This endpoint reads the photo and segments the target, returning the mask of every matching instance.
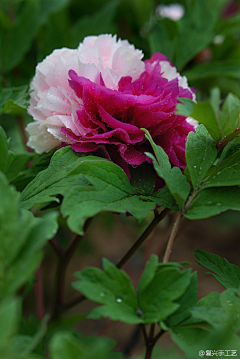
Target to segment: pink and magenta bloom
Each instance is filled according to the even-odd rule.
[[[172,164],[183,169],[186,165],[185,158],[185,144],[188,133],[194,129],[198,123],[192,119],[175,114],[178,97],[185,97],[195,100],[195,95],[193,91],[188,85],[186,77],[180,76],[176,69],[162,53],[154,53],[150,60],[142,61],[143,53],[125,40],[116,40],[116,36],[106,35],[86,37],[76,50],[65,49],[56,50],[39,64],[36,69],[36,73],[31,84],[31,97],[28,112],[35,120],[26,126],[29,134],[28,146],[32,148],[38,153],[48,152],[55,147],[69,145],[77,152],[87,153],[91,152],[98,153],[121,166],[128,174],[128,165],[136,166],[150,160],[143,152],[151,151],[149,143],[145,140],[143,128],[148,130],[156,144],[161,146],[167,153]]]

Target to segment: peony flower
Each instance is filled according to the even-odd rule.
[[[75,151],[85,153],[95,151],[121,166],[129,174],[128,165],[137,166],[150,159],[143,153],[151,150],[141,128],[147,128],[156,143],[164,148],[168,155],[172,164],[184,168],[186,164],[185,159],[185,146],[187,134],[195,129],[196,121],[175,114],[178,96],[187,97],[195,100],[195,95],[188,85],[186,77],[180,75],[164,54],[156,53],[148,60],[142,61],[143,53],[125,40],[116,40],[116,36],[106,35],[86,37],[76,50],[65,49],[56,50],[37,66],[35,75],[31,84],[31,97],[28,112],[35,120],[26,127],[29,134],[28,146],[32,148],[38,153],[46,152],[58,146],[70,145]]]

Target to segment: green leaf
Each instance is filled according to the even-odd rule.
[[[65,195],[68,190],[74,185],[80,184],[83,185],[87,183],[77,173],[74,177],[69,175],[84,161],[85,157],[80,157],[69,147],[65,147],[55,152],[51,159],[49,166],[46,170],[42,171],[26,186],[21,195],[21,204],[22,208],[28,209],[32,208],[36,204],[42,204],[47,203],[55,201],[59,204],[59,199],[56,197],[58,194]],[[93,157],[87,157],[87,160],[89,160]]]
[[[47,323],[49,319],[49,315],[46,315],[41,321],[41,322],[38,326],[36,333],[35,332],[33,336],[22,335],[18,335],[13,338],[12,343],[13,350],[17,353],[18,353],[18,358],[20,359],[24,359],[35,349],[42,339],[46,331],[47,327]]]
[[[176,303],[179,304],[179,307],[171,316],[167,318],[166,325],[169,327],[173,327],[179,325],[187,319],[187,318],[191,316],[191,309],[197,304],[198,290],[197,276],[197,272],[195,272],[191,274],[191,280],[186,290],[181,297],[176,300]]]
[[[186,210],[184,216],[190,219],[199,219],[208,218],[214,216],[230,209],[235,210],[240,210],[240,201],[239,203],[240,190],[239,186],[235,186],[231,187],[209,188],[199,192],[197,196],[192,202]]]
[[[151,198],[137,193],[130,184],[125,172],[118,166],[109,161],[104,160],[96,157],[85,157],[77,170],[91,185],[87,186],[76,186],[66,194],[61,207],[61,211],[64,217],[69,216],[68,220],[68,224],[72,231],[82,234],[84,222],[91,217],[102,211],[109,211],[121,213],[131,213],[136,219],[140,221],[144,219],[150,211],[154,209],[156,205]]]
[[[1,240],[0,245],[0,289],[1,297],[10,295],[14,293],[24,284],[30,279],[35,272],[41,259],[41,254],[40,250],[48,239],[52,238],[57,229],[56,215],[54,212],[50,214],[45,218],[35,218],[32,213],[24,210],[20,210],[19,205],[19,196],[8,184],[4,175],[0,172],[0,236]]]
[[[228,157],[217,166],[213,169],[203,184],[202,188],[216,187],[240,185],[240,151],[237,151],[232,155]]]
[[[181,271],[176,263],[159,264],[157,255],[153,255],[148,262],[144,272],[139,282],[136,295],[134,289],[130,283],[130,280],[126,273],[120,270],[106,259],[103,260],[103,271],[97,268],[89,267],[74,275],[81,281],[73,283],[73,287],[81,292],[89,299],[102,304],[101,306],[94,308],[88,317],[93,319],[108,316],[113,320],[120,320],[127,323],[142,323],[151,324],[165,319],[179,308],[179,304],[173,302],[183,295],[190,283],[191,279],[191,275],[190,270],[186,269]]]
[[[185,9],[185,13],[183,17],[178,21],[178,26],[179,30],[177,35],[175,39],[175,60],[174,62],[179,71],[192,59],[211,42],[214,36],[214,29],[218,16],[220,2],[216,1],[200,0],[195,0],[197,1],[187,3]]]
[[[154,277],[159,265],[159,260],[157,255],[153,254],[152,254],[149,260],[146,264],[146,266],[142,275],[138,283],[137,291],[141,293],[142,292],[146,289],[146,287],[150,284]]]
[[[50,14],[58,11],[65,7],[69,4],[70,0],[40,0],[40,4],[41,8],[40,9],[41,13],[40,16],[41,22],[42,24],[46,22],[47,21]]]
[[[240,284],[240,267],[237,266],[228,262],[228,260],[217,255],[209,253],[203,250],[198,250],[193,252],[197,259],[197,263],[202,266],[214,272],[215,273],[210,273],[216,278],[218,282],[226,288],[238,288]]]
[[[15,333],[17,329],[18,312],[19,308],[19,303],[17,299],[12,299],[14,298],[9,299],[8,297],[8,299],[1,302],[0,307],[0,357],[6,359],[11,359],[14,357],[13,354],[13,349],[11,345],[11,339],[12,337]]]
[[[205,126],[215,141],[219,143],[221,139],[222,139],[228,135],[230,135],[239,127],[240,123],[240,118],[239,114],[240,110],[240,100],[236,96],[231,93],[229,93],[223,104],[220,111],[221,100],[220,97],[220,92],[218,88],[213,88],[211,91],[210,100],[198,103],[194,103],[188,99],[179,98],[180,103],[177,106],[177,114],[194,117],[193,118]]]
[[[159,146],[154,143],[148,131],[144,129],[146,133],[146,137],[149,141],[154,151],[156,158],[151,154],[147,153],[146,155],[152,159],[154,167],[159,177],[163,178],[170,192],[175,199],[181,210],[189,194],[190,190],[190,186],[185,177],[181,172],[180,168],[176,167],[171,168],[171,165],[168,157],[164,150]]]
[[[240,299],[236,294],[236,289],[228,289],[221,294],[217,293],[212,293],[206,297],[202,298],[194,309],[191,310],[192,315],[192,319],[184,323],[182,327],[180,326],[170,329],[172,339],[187,355],[190,358],[195,358],[199,357],[199,350],[217,350],[229,350],[229,348],[233,348],[238,351],[240,348],[239,338],[236,334],[239,329],[239,317]]]
[[[11,28],[11,29],[4,31],[0,27],[0,41],[1,45],[0,54],[0,68],[2,72],[8,72],[12,70],[22,59],[28,50],[33,39],[38,29],[39,24],[39,20],[40,6],[39,1],[33,0],[26,0],[22,5],[20,14],[17,15],[16,21]]]
[[[28,86],[25,85],[25,86],[6,88],[1,89],[0,94],[0,113],[8,113],[16,115],[25,112],[26,109],[28,104]]]
[[[150,44],[151,53],[160,52],[166,55],[171,62],[173,59],[173,54],[174,50],[173,41],[169,33],[169,27],[173,27],[175,36],[178,31],[178,27],[176,25],[174,21],[170,21],[167,19],[162,19],[156,23],[152,28],[148,36],[149,46]]]
[[[2,127],[0,125],[0,171],[3,171],[1,172],[6,173],[8,170],[14,158],[14,155],[12,151],[8,150],[9,144],[7,137]]]
[[[50,162],[52,156],[55,151],[54,150],[47,153],[45,153],[41,155],[34,154],[34,159],[32,164],[31,167],[18,173],[16,177],[12,178],[11,176],[16,174],[17,167],[18,167],[21,162],[21,166],[24,165],[24,156],[26,160],[26,158],[24,155],[23,158],[20,154],[16,155],[16,159],[19,159],[19,163],[13,169],[11,165],[7,174],[8,178],[10,175],[10,180],[13,185],[15,186],[18,191],[22,192],[25,187],[38,175],[38,173],[47,168]],[[14,162],[14,160],[12,164],[13,166]]]
[[[178,211],[178,206],[174,198],[171,194],[167,186],[165,186],[151,195],[150,194],[149,198],[156,202],[159,206],[164,206],[167,208],[174,209],[172,210]]]
[[[140,282],[137,293],[139,309],[141,316],[145,323],[151,324],[162,321],[172,314],[181,306],[175,302],[178,298],[182,296],[189,284],[191,279],[191,275],[190,270],[186,269],[181,271],[178,267],[167,264],[156,266],[155,259],[146,266],[146,272],[143,279]]]
[[[221,109],[219,120],[220,125],[221,129],[221,136],[224,137],[230,134],[236,130],[239,127],[240,123],[240,115],[239,117],[240,109],[240,101],[237,96],[236,96],[231,93],[229,93]]]
[[[98,35],[106,33],[115,33],[116,31],[114,22],[114,18],[117,12],[119,2],[118,0],[114,0],[106,3],[99,11],[95,13],[90,16],[86,15],[81,17],[74,25],[72,29],[72,34],[74,46],[78,46],[79,42],[83,40],[85,36],[94,35]]]
[[[93,310],[88,317],[96,319],[104,316],[104,317],[108,316],[113,320],[120,320],[127,323],[141,323],[142,319],[137,316],[137,302],[136,295],[129,278],[124,271],[120,270],[114,265],[106,259],[103,259],[103,271],[97,268],[91,267],[86,268],[79,272],[75,273],[75,276],[81,281],[73,283],[73,287],[81,292],[89,299],[101,304],[103,305],[93,309]]]
[[[187,117],[192,115],[194,108],[194,107],[196,104],[194,101],[188,98],[180,97],[178,97],[178,101],[181,101],[177,103],[177,109],[176,114],[183,115]]]
[[[154,191],[156,182],[156,175],[154,170],[150,164],[146,162],[140,165],[139,165],[135,168],[134,169],[131,165],[130,168],[131,179],[130,181],[131,185],[138,193],[148,195],[152,195]]]
[[[202,102],[195,105],[192,113],[191,116],[192,117],[200,123],[204,125],[207,129],[215,141],[217,141],[221,136],[221,132],[219,126],[219,124],[215,116],[215,106],[214,108],[212,107],[210,102],[206,101]]]
[[[183,75],[185,75],[188,79],[188,81],[203,80],[208,78],[212,78],[216,77],[216,78],[225,76],[226,77],[234,78],[239,79],[240,77],[240,62],[239,60],[231,59],[222,59],[219,61],[215,61],[207,62],[197,65],[193,66],[190,70],[184,71]]]
[[[30,153],[26,152],[25,153],[21,153],[15,154],[14,158],[9,167],[6,173],[6,175],[8,179],[10,182],[14,181],[17,177],[17,176],[22,174],[24,171],[28,169],[28,164],[34,157],[34,153]]]
[[[53,338],[50,344],[50,355],[51,359],[97,359],[116,359],[122,357],[118,352],[109,352],[115,345],[114,341],[107,338],[91,336],[83,338],[79,334],[78,338],[68,332],[58,332]]]
[[[196,133],[190,132],[187,138],[186,149],[186,158],[188,169],[190,173],[192,184],[195,191],[198,188],[205,177],[207,172],[214,162],[217,156],[217,151],[215,143],[204,126],[200,125],[197,129]]]

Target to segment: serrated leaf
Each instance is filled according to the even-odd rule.
[[[190,219],[199,219],[208,218],[214,216],[230,209],[235,210],[240,210],[240,200],[239,202],[240,194],[240,189],[237,185],[232,187],[208,188],[200,192],[197,196],[192,202],[186,210],[184,216]]]
[[[171,168],[171,165],[168,157],[164,150],[159,146],[154,143],[148,131],[144,129],[146,133],[146,137],[149,141],[154,151],[156,158],[150,153],[145,154],[153,160],[153,165],[159,177],[163,178],[170,192],[175,199],[181,210],[189,194],[190,190],[190,186],[185,177],[181,172],[180,168],[176,167]]]
[[[197,259],[197,263],[202,266],[214,272],[215,273],[210,273],[216,278],[218,282],[226,288],[238,288],[240,284],[240,267],[237,266],[228,262],[228,260],[219,256],[215,254],[209,253],[203,250],[193,251]]]
[[[57,228],[56,215],[54,212],[50,214],[45,218],[35,218],[32,213],[24,210],[20,210],[19,203],[19,195],[8,184],[5,176],[0,172],[0,202],[1,204],[0,211],[0,290],[1,296],[6,296],[14,293],[25,283],[32,277],[38,266],[41,256],[40,250],[48,239],[52,238],[56,232]]]
[[[191,178],[192,184],[195,191],[200,185],[202,181],[205,177],[207,172],[214,162],[217,156],[217,151],[215,143],[204,126],[200,125],[197,129],[196,133],[192,132],[188,134],[186,146],[186,159]]]
[[[56,197],[58,194],[65,195],[68,190],[74,185],[80,184],[81,185],[86,185],[86,181],[85,181],[76,173],[74,177],[69,175],[84,161],[85,157],[80,157],[69,147],[65,147],[55,152],[51,159],[49,166],[46,170],[42,171],[26,186],[21,195],[21,207],[25,209],[31,209],[35,204],[39,204],[48,203],[54,201],[59,202],[59,199]],[[87,160],[91,160],[89,156]]]
[[[12,151],[8,150],[9,144],[5,132],[1,126],[0,127],[0,171],[3,171],[1,172],[6,173],[8,170],[14,158],[14,155]]]
[[[80,272],[75,273],[75,276],[81,281],[73,283],[73,287],[81,292],[89,299],[101,304],[103,305],[94,309],[89,316],[91,318],[98,318],[108,316],[113,320],[120,320],[127,323],[141,323],[142,321],[137,314],[137,302],[136,295],[129,278],[124,271],[120,270],[114,265],[106,259],[103,259],[103,271],[97,268],[89,267],[84,269]]]
[[[118,166],[109,161],[94,158],[86,157],[79,167],[78,172],[87,180],[90,185],[85,187],[81,186],[76,186],[66,194],[61,207],[61,211],[64,217],[69,216],[68,223],[71,230],[79,234],[83,233],[83,226],[86,219],[92,217],[102,211],[109,211],[121,213],[131,213],[136,219],[140,221],[144,219],[150,211],[154,209],[156,205],[150,197],[142,195],[136,192],[130,184],[125,172]]]

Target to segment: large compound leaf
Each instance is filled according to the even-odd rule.
[[[151,198],[140,194],[133,189],[124,171],[116,165],[106,160],[90,158],[86,157],[79,167],[75,172],[81,173],[91,186],[76,186],[65,195],[61,209],[63,216],[69,216],[68,221],[69,226],[75,233],[83,234],[83,226],[86,219],[95,215],[101,211],[109,211],[121,213],[129,212],[139,221],[144,219],[149,212],[154,209],[156,205]]]
[[[94,308],[88,317],[94,319],[108,316],[113,320],[120,320],[127,323],[143,323],[150,324],[158,322],[166,318],[177,310],[181,306],[174,301],[181,297],[189,286],[191,279],[190,269],[180,270],[179,265],[175,263],[159,264],[157,255],[153,255],[148,262],[138,285],[136,294],[130,282],[130,279],[125,272],[119,269],[107,260],[103,259],[103,271],[97,268],[87,267],[74,275],[81,281],[73,283],[74,288],[80,291],[89,299],[102,305]]]
[[[57,228],[56,215],[52,213],[45,218],[35,218],[31,212],[19,209],[19,195],[8,185],[6,177],[0,172],[0,202],[1,204],[0,211],[0,290],[1,296],[6,296],[14,293],[24,284],[30,279],[37,269],[41,256],[40,250],[48,239],[52,238],[56,232]]]
[[[86,219],[93,216],[101,211],[111,211],[121,213],[131,213],[138,221],[143,220],[148,213],[155,208],[156,204],[161,205],[167,205],[169,201],[169,208],[176,208],[173,199],[169,193],[159,192],[151,196],[142,195],[132,187],[124,171],[118,166],[107,160],[97,157],[92,156],[80,157],[69,147],[65,147],[55,152],[47,169],[42,171],[26,186],[21,195],[21,204],[22,208],[29,209],[38,204],[45,205],[53,201],[60,202],[58,196],[60,195],[64,197],[61,209],[63,216],[69,216],[68,221],[71,230],[79,234],[83,233],[83,226]]]
[[[209,253],[203,250],[198,250],[194,252],[197,259],[197,263],[202,266],[214,272],[215,273],[207,272],[213,275],[217,280],[221,284],[226,288],[235,288],[237,289],[240,285],[240,267],[237,266],[228,262],[227,258],[222,258],[215,254]]]

